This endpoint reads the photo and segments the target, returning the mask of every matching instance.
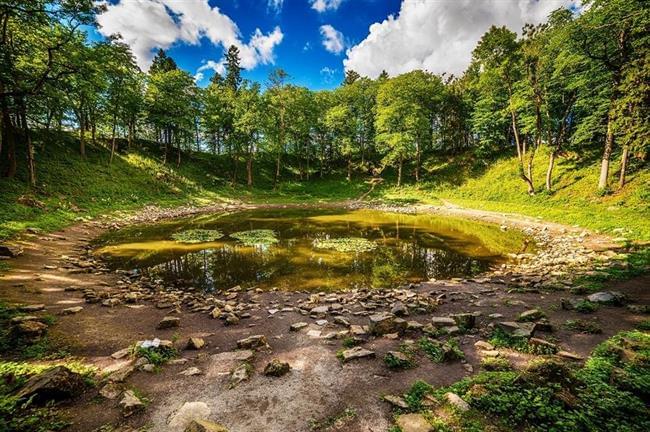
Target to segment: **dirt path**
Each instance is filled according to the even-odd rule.
[[[386,352],[398,349],[401,343],[421,337],[420,330],[408,331],[400,337],[369,337],[363,347],[376,352],[376,357],[342,364],[335,355],[341,348],[341,336],[335,333],[347,331],[347,326],[337,323],[337,317],[344,318],[352,324],[368,325],[368,314],[391,309],[397,298],[379,291],[363,302],[350,294],[338,294],[333,300],[321,295],[318,304],[342,304],[342,311],[323,315],[328,322],[321,326],[306,311],[311,293],[298,292],[292,293],[248,291],[237,293],[235,301],[250,305],[249,316],[233,327],[202,312],[193,312],[184,302],[178,311],[157,308],[155,301],[142,300],[110,307],[85,302],[82,290],[93,289],[101,296],[128,289],[129,279],[123,274],[105,271],[99,262],[87,267],[89,242],[108,228],[110,223],[88,222],[48,235],[25,235],[20,243],[26,248],[23,255],[11,261],[11,270],[0,278],[0,298],[9,302],[45,305],[46,313],[59,316],[50,330],[53,339],[69,346],[73,354],[103,368],[118,363],[109,355],[139,340],[157,338],[174,340],[186,364],[164,365],[158,373],[135,371],[123,386],[138,389],[152,401],[143,413],[124,419],[116,401],[98,397],[96,388],[61,408],[72,418],[71,431],[91,431],[108,424],[136,428],[148,425],[154,431],[183,431],[170,425],[175,413],[187,402],[204,402],[209,410],[208,417],[225,425],[233,432],[263,431],[294,432],[308,431],[312,422],[338,418],[347,408],[355,413],[326,430],[357,431],[385,431],[391,424],[391,408],[380,397],[385,394],[401,394],[418,378],[435,385],[447,385],[479,369],[480,356],[473,343],[485,338],[493,320],[488,315],[499,312],[502,321],[511,321],[530,307],[544,310],[555,330],[552,335],[562,349],[584,356],[599,342],[621,330],[632,328],[645,317],[626,308],[603,306],[590,316],[559,308],[560,298],[581,298],[565,291],[511,290],[517,274],[510,274],[491,279],[442,281],[420,284],[404,291],[423,299],[438,300],[434,311],[412,311],[405,319],[427,325],[433,316],[448,316],[455,313],[477,313],[477,330],[458,336],[467,361],[437,364],[419,354],[416,368],[395,372],[387,369],[382,360]],[[576,229],[525,218],[452,207],[421,206],[410,210],[475,218],[512,227],[548,230],[554,235],[576,234]],[[252,362],[255,372],[250,379],[233,388],[229,387],[229,373],[234,364],[214,355],[235,350],[237,340],[256,334],[264,334],[271,348],[257,351]],[[623,292],[637,305],[650,305],[649,275],[632,280],[613,284],[607,288]],[[603,328],[602,334],[582,334],[567,330],[561,325],[568,319],[592,319]],[[279,378],[266,377],[261,373],[267,363],[275,357],[292,365],[291,373]],[[180,316],[180,328],[156,331],[156,324],[166,315]],[[202,337],[208,344],[200,351],[184,350],[190,336]],[[605,248],[608,238],[588,235],[584,243],[593,248]],[[523,364],[528,356],[519,353],[503,351],[516,364]],[[73,315],[59,315],[64,308],[83,305],[83,311]],[[290,324],[305,321],[309,327],[296,332],[289,331]],[[178,375],[190,367],[197,367],[202,374],[194,376]],[[139,221],[171,216],[166,215],[132,218]],[[170,215],[186,215],[194,210],[186,209]],[[309,336],[309,330],[320,331],[321,337]],[[377,304],[375,308],[364,307],[369,300]],[[218,294],[219,299],[227,300],[226,294]]]

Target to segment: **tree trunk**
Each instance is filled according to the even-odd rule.
[[[252,153],[249,153],[249,157],[248,157],[246,165],[247,169],[247,186],[252,188],[253,184],[253,178],[252,174],[253,162],[253,158]]]
[[[420,179],[420,173],[421,157],[421,153],[420,144],[418,140],[416,143],[416,160],[415,177],[416,183],[418,183]]]
[[[621,158],[621,166],[619,178],[619,188],[623,188],[625,184],[626,180],[626,171],[629,153],[629,146],[625,145],[623,148],[623,150]]]
[[[27,121],[26,110],[26,103],[23,97],[20,101],[20,117],[21,125],[23,130],[27,153],[27,165],[28,169],[29,181],[31,187],[35,187],[36,183],[34,155],[33,147]]]
[[[6,147],[7,155],[7,168],[5,172],[5,176],[10,178],[15,176],[17,168],[15,149],[15,129],[10,114],[6,96],[2,100],[2,145]]]
[[[84,115],[82,109],[80,109],[79,120],[79,129],[80,151],[80,155],[84,158],[86,157],[85,140],[85,126]]]
[[[113,118],[112,134],[111,141],[111,151],[110,156],[109,165],[111,165],[113,160],[115,151],[116,143],[116,115],[114,115]]]
[[[609,167],[611,155],[613,147],[613,143],[614,139],[612,127],[611,122],[611,114],[608,115],[607,131],[605,145],[601,165],[600,175],[598,185],[598,190],[603,190],[607,188],[608,182]]]
[[[351,156],[348,157],[347,166],[347,181],[349,182],[351,181],[352,169],[352,160]]]
[[[398,176],[397,187],[399,187],[401,186],[402,174],[403,162],[403,158],[401,155],[400,158],[398,168]]]
[[[276,191],[280,176],[280,173],[281,153],[279,152],[278,151],[276,162],[276,169],[274,179],[274,184],[273,189]]]
[[[552,174],[554,167],[556,155],[555,151],[552,151],[549,157],[549,162],[546,174],[546,178],[545,185],[547,191],[551,191],[552,187]]]

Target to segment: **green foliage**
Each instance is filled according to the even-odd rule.
[[[156,366],[160,366],[166,363],[170,360],[178,356],[178,352],[175,348],[171,347],[163,346],[144,348],[140,346],[134,346],[133,351],[133,355],[138,358],[142,357],[146,358],[148,362]]]
[[[493,332],[489,342],[497,348],[509,348],[518,351],[530,354],[542,355],[553,354],[558,350],[546,345],[541,345],[530,343],[526,337],[518,337],[510,335],[501,329],[496,327]]]
[[[462,414],[462,420],[477,419],[498,429],[515,430],[572,432],[578,430],[601,432],[612,432],[616,431],[639,432],[647,429],[650,425],[645,402],[650,394],[650,335],[637,331],[620,333],[604,342],[595,349],[583,367],[568,364],[555,360],[544,360],[532,362],[525,371],[486,371],[464,379],[448,387],[436,389],[421,381],[416,382],[406,396],[410,408],[414,411],[424,410],[422,402],[427,394],[442,400],[445,393],[452,392],[460,395],[473,409]]]
[[[568,320],[564,323],[564,327],[571,330],[582,333],[591,334],[598,334],[602,333],[602,329],[598,323],[594,321],[590,321],[578,319],[574,320]]]
[[[386,354],[383,359],[385,365],[390,369],[398,370],[411,368],[415,366],[415,362],[411,353],[402,351],[402,353],[406,355],[406,359],[400,358],[390,353]]]
[[[425,336],[418,340],[418,346],[430,360],[436,363],[440,363],[462,359],[464,358],[464,354],[458,345],[458,341],[454,339],[450,339],[445,342],[441,342]]]
[[[358,338],[352,337],[347,337],[342,340],[342,346],[345,348],[352,348],[362,343],[362,340]]]
[[[587,314],[595,312],[598,308],[598,304],[597,304],[584,299],[579,301],[575,304],[574,309],[579,312]]]
[[[481,368],[487,371],[508,371],[512,369],[512,367],[508,359],[503,357],[485,357],[481,359]]]
[[[278,238],[273,230],[265,229],[255,229],[257,230],[252,230],[237,232],[233,233],[229,235],[230,237],[238,240],[242,243],[247,246],[251,246],[260,245],[268,246],[279,242]]]
[[[323,239],[314,240],[313,244],[316,249],[332,249],[341,252],[352,252],[359,253],[373,251],[378,246],[375,242],[362,238],[351,237],[349,238]]]
[[[195,243],[212,242],[217,240],[223,237],[223,233],[218,230],[198,229],[192,229],[173,234],[172,237],[175,240],[181,243],[188,243],[192,244]]]

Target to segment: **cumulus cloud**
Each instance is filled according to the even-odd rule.
[[[238,27],[229,17],[221,12],[218,7],[211,7],[206,0],[122,0],[115,4],[105,3],[106,11],[97,17],[97,21],[100,26],[99,32],[105,36],[120,34],[125,42],[130,46],[139,65],[143,70],[147,70],[152,61],[154,49],[160,48],[166,49],[178,42],[196,45],[205,37],[213,44],[225,48],[234,45],[240,49],[242,68],[251,69],[260,64],[268,64],[274,61],[273,50],[283,39],[282,31],[277,26],[272,32],[265,34],[259,29],[255,30],[248,43],[244,42]]]
[[[343,34],[332,26],[328,24],[320,26],[320,33],[322,37],[322,43],[326,50],[330,52],[335,54],[339,54],[343,51],[345,47],[344,42],[344,38]]]
[[[337,10],[340,5],[344,0],[310,0],[311,4],[311,8],[321,13],[322,13],[328,10]]]
[[[417,69],[421,69],[436,73],[445,72],[459,74],[467,67],[471,59],[471,52],[480,38],[491,25],[506,26],[514,31],[520,31],[525,23],[538,23],[544,21],[550,12],[560,7],[579,7],[579,0],[465,0],[443,1],[419,0],[403,0],[398,17],[392,15],[380,23],[375,23],[370,26],[368,36],[360,43],[347,50],[347,58],[343,61],[345,70],[352,69],[363,75],[375,78],[385,69],[391,76]]]

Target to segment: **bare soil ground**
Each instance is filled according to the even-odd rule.
[[[209,418],[226,426],[233,432],[299,432],[311,430],[313,422],[336,418],[348,408],[357,414],[334,423],[327,429],[353,432],[386,431],[392,423],[391,408],[380,396],[387,394],[402,394],[417,378],[441,387],[472,373],[460,362],[438,364],[419,356],[416,368],[395,372],[388,369],[382,359],[387,350],[396,350],[405,339],[418,339],[419,333],[406,334],[398,339],[372,338],[363,346],[376,352],[376,357],[343,364],[336,357],[342,341],[310,338],[305,330],[290,333],[289,325],[306,320],[312,328],[318,328],[313,319],[296,312],[268,314],[268,305],[291,306],[310,293],[267,292],[259,295],[261,308],[237,325],[227,326],[203,313],[180,312],[181,324],[177,329],[156,330],[157,323],[170,312],[148,303],[110,308],[84,302],[79,289],[113,290],[119,277],[114,273],[75,273],[64,267],[65,259],[84,254],[90,241],[106,228],[91,221],[48,235],[27,235],[21,240],[26,252],[11,261],[11,270],[0,278],[0,298],[7,302],[46,305],[46,313],[58,315],[62,309],[77,305],[85,307],[79,314],[59,316],[49,332],[53,340],[69,347],[72,354],[103,368],[116,362],[109,355],[142,339],[174,339],[187,363],[183,365],[164,365],[158,373],[135,371],[124,385],[145,395],[151,402],[142,413],[124,419],[117,402],[99,397],[96,389],[91,389],[79,398],[60,406],[72,422],[71,432],[93,431],[104,425],[135,428],[146,427],[154,431],[175,431],[168,422],[185,402],[204,401],[210,409]],[[600,342],[619,331],[632,328],[645,318],[623,307],[601,307],[591,315],[560,309],[560,298],[576,297],[565,291],[549,292],[508,292],[507,287],[469,281],[444,281],[422,284],[414,290],[423,294],[448,293],[448,297],[434,312],[408,317],[425,325],[431,317],[463,312],[483,312],[478,321],[485,323],[489,314],[501,313],[504,321],[513,320],[523,311],[534,307],[544,309],[554,327],[552,338],[565,350],[585,356]],[[257,351],[252,363],[255,371],[251,379],[231,389],[228,383],[230,364],[216,362],[210,355],[235,350],[237,340],[253,334],[265,334],[271,348]],[[541,224],[559,233],[574,229],[527,218],[447,207],[415,209],[475,218],[520,227]],[[624,292],[635,304],[650,305],[649,275],[612,284],[607,288]],[[604,331],[600,334],[579,334],[561,326],[567,319],[595,319]],[[480,357],[474,346],[480,334],[460,335],[461,348],[474,371],[479,370]],[[288,362],[292,367],[290,374],[277,378],[266,377],[260,372],[273,357]],[[200,351],[183,350],[190,336],[201,336],[208,345]],[[594,248],[612,247],[606,237],[589,236],[588,244]],[[517,364],[523,364],[530,356],[505,350],[504,354]],[[199,367],[202,375],[184,376],[178,373],[192,366]],[[366,316],[348,316],[353,324],[368,324]],[[329,318],[326,330],[343,330]]]

